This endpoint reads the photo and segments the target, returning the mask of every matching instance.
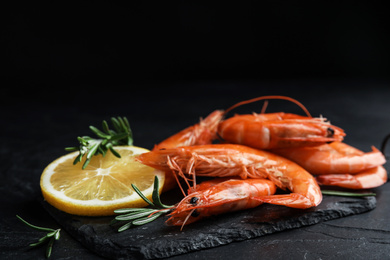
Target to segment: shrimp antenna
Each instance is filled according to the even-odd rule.
[[[180,230],[181,232],[182,230],[189,218],[196,209],[194,209],[196,208],[192,209],[186,217],[185,220],[184,220]]]
[[[385,155],[385,151],[387,143],[390,138],[390,134],[388,134],[384,139],[382,142],[381,149],[382,154]]]
[[[184,196],[185,198],[186,194],[179,180],[177,175],[179,175],[184,179],[188,186],[189,187],[191,187],[186,176],[185,177],[182,171],[178,165],[175,160],[171,159],[168,155],[167,159],[167,163],[170,167],[172,169],[172,173],[175,178],[176,181],[180,189]]]
[[[178,185],[180,189],[184,196],[185,197],[187,196],[178,178],[176,173],[173,171],[172,170],[172,174],[173,174]]]
[[[274,95],[270,95],[272,96],[263,96],[247,100],[243,101],[240,102],[232,106],[226,110],[225,111],[224,113],[225,115],[230,111],[240,106],[258,101],[263,100],[276,99],[287,100],[294,103],[300,107],[306,114],[308,117],[312,117],[308,110],[307,109],[303,104],[296,100],[290,97],[284,96]]]
[[[261,112],[261,114],[264,114],[266,110],[266,109],[268,106],[269,101],[267,100],[266,100],[263,105]]]

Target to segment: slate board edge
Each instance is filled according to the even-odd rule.
[[[242,229],[240,232],[241,237],[227,237],[225,233],[217,232],[209,233],[201,239],[207,239],[210,243],[206,243],[201,246],[193,246],[193,243],[189,242],[187,247],[183,249],[183,243],[182,241],[180,247],[174,247],[178,244],[172,241],[173,246],[171,251],[164,254],[160,252],[159,248],[156,246],[154,252],[150,250],[142,253],[146,259],[155,259],[169,257],[173,256],[210,248],[225,245],[233,242],[237,242],[283,231],[316,224],[330,220],[368,212],[376,207],[376,197],[368,197],[364,204],[355,203],[358,207],[351,208],[351,210],[342,214],[336,210],[320,210],[313,212],[311,216],[302,216],[295,218],[289,218],[284,221],[280,221],[272,224],[258,223],[251,223],[251,225],[257,225],[260,227],[253,229]],[[322,218],[317,218],[315,217],[322,215]],[[288,228],[278,228],[283,226]],[[325,214],[329,217],[324,217]],[[131,258],[123,258],[126,259],[133,259]]]
[[[172,240],[172,245],[169,250],[162,251],[158,246],[154,246],[155,250],[146,250],[142,247],[134,247],[130,246],[125,248],[119,246],[114,242],[109,239],[99,237],[95,232],[91,225],[83,225],[78,228],[72,228],[68,225],[65,229],[68,233],[88,249],[101,256],[111,259],[156,259],[169,257],[228,244],[233,242],[237,242],[287,230],[294,229],[348,216],[368,212],[376,207],[376,197],[367,197],[362,204],[356,203],[357,207],[351,208],[351,210],[342,214],[336,210],[329,209],[319,210],[312,213],[316,216],[321,216],[321,218],[304,216],[293,218],[289,218],[282,222],[276,224],[255,223],[251,223],[252,227],[257,224],[259,228],[243,229],[240,232],[240,237],[230,237],[223,233],[217,231],[204,235],[201,239],[207,242],[194,247],[194,243],[189,242],[185,243],[181,243],[180,247],[176,246],[179,245]],[[62,225],[59,215],[63,218],[67,220],[67,213],[62,213],[47,203],[43,201],[43,206],[58,223]],[[95,235],[89,236],[84,236],[86,230]],[[280,226],[283,226],[287,228],[278,229]]]

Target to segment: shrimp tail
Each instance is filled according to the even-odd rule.
[[[293,192],[289,194],[281,194],[269,196],[258,196],[254,198],[264,203],[268,203],[277,205],[281,205],[293,208],[305,209],[317,206],[321,203],[322,199],[322,194],[315,179],[313,178],[308,178],[304,180],[298,178],[298,179],[291,181],[290,185],[295,188],[290,188]]]

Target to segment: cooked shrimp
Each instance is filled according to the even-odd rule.
[[[206,217],[217,215],[229,212],[253,208],[258,206],[263,203],[256,199],[252,199],[255,197],[274,194],[276,190],[276,186],[270,180],[264,179],[233,179],[218,178],[204,182],[197,186],[196,191],[191,193],[175,206],[167,223],[171,225],[178,225],[183,226],[194,222]]]
[[[335,141],[341,141],[345,135],[344,131],[338,127],[332,125],[324,118],[313,118],[303,105],[297,101],[291,98],[282,96],[265,96],[238,103],[224,112],[226,113],[240,105],[260,100],[273,99],[283,99],[291,101],[297,104],[306,112],[307,116],[303,116],[282,112],[278,113],[258,114],[236,115],[223,121],[219,124],[218,131],[219,136],[227,142],[232,143],[241,144],[260,149],[269,149],[286,147],[309,146]]]
[[[222,118],[224,112],[217,110],[209,114],[205,119],[201,119],[199,123],[189,127],[169,137],[154,147],[153,150],[158,150],[166,148],[173,148],[181,146],[188,146],[195,145],[210,144],[216,138],[216,134],[218,125]],[[167,171],[165,176],[165,180],[164,184],[163,191],[169,190],[175,187],[177,182],[171,171]]]
[[[363,151],[341,142],[331,142],[333,143],[310,147],[301,147],[277,149],[271,150],[275,153],[291,160],[295,162],[312,174],[316,175],[329,174],[355,174],[368,169],[382,165],[386,162],[384,155],[379,150],[372,146],[372,152],[363,153]]]
[[[210,144],[216,137],[217,127],[223,116],[223,111],[219,110],[215,110],[205,118],[201,119],[199,123],[192,126],[188,127],[173,135],[169,137],[154,147],[153,150],[159,150],[163,148],[173,148],[183,146],[199,145],[206,144]]]
[[[185,175],[191,175],[195,182],[195,176],[223,177],[234,176],[238,176],[243,179],[250,178],[268,178],[278,186],[283,189],[289,189],[293,193],[277,197],[260,197],[265,202],[297,208],[306,208],[316,206],[322,201],[322,195],[320,189],[313,176],[301,167],[289,160],[271,153],[251,148],[243,145],[225,144],[209,144],[211,145],[190,146],[153,151],[136,156],[136,160],[146,165],[165,171],[172,170],[185,179],[187,179]]]
[[[387,172],[383,166],[379,166],[372,168],[368,169],[353,175],[351,174],[338,174],[320,175],[316,177],[317,182],[321,185],[337,186],[350,189],[366,189],[378,187],[382,185],[387,182]]]

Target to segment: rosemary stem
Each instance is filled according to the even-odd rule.
[[[339,191],[325,190],[321,190],[322,194],[327,195],[338,196],[355,197],[375,196],[377,195],[374,193],[359,193],[349,192]]]
[[[15,216],[25,224],[28,226],[37,230],[49,232],[55,232],[56,230],[50,228],[46,228],[33,225],[29,223],[20,217],[20,216],[17,215]]]

